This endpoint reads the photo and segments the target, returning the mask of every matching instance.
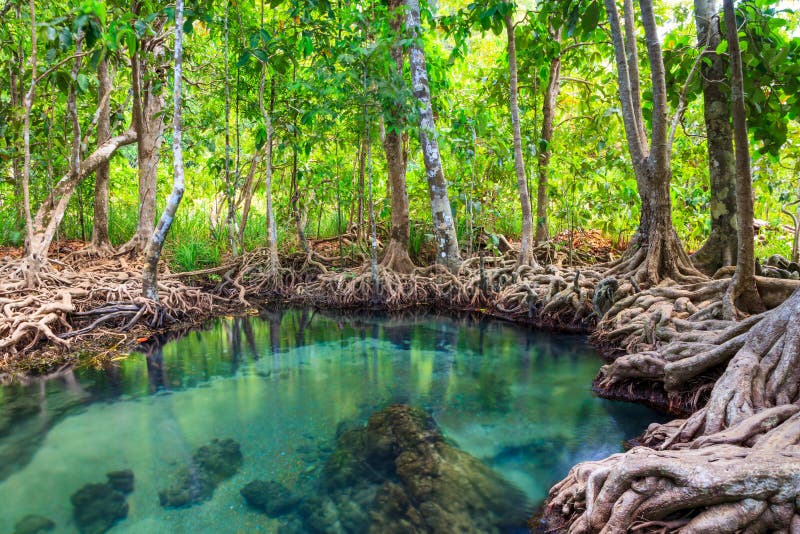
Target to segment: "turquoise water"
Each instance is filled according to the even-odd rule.
[[[588,390],[601,362],[582,337],[535,332],[497,321],[420,315],[387,317],[326,315],[305,310],[263,312],[261,317],[227,318],[216,321],[208,328],[105,365],[104,369],[82,368],[25,385],[16,384],[0,388],[0,532],[12,532],[17,521],[30,513],[53,520],[56,532],[77,532],[70,496],[86,484],[104,482],[109,471],[131,469],[135,475],[135,490],[127,496],[128,516],[114,525],[111,532],[275,532],[282,523],[248,507],[238,491],[252,479],[275,480],[301,495],[310,489],[334,447],[338,427],[364,424],[372,413],[392,403],[410,404],[428,411],[452,443],[487,464],[526,495],[531,509],[546,496],[547,489],[578,461],[601,458],[621,450],[621,441],[639,434],[659,416],[643,407],[597,399]],[[158,494],[195,450],[215,438],[230,438],[239,443],[244,461],[236,474],[220,483],[210,500],[189,508],[162,508]]]

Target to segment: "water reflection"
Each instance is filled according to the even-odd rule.
[[[600,363],[581,337],[538,333],[478,317],[408,313],[400,315],[327,314],[316,310],[263,310],[258,317],[225,318],[177,340],[155,339],[142,346],[142,352],[99,369],[83,368],[0,388],[0,509],[0,531],[11,531],[15,521],[27,514],[43,514],[68,531],[72,522],[69,496],[83,485],[103,480],[107,471],[131,469],[136,473],[137,488],[129,497],[130,515],[114,527],[115,531],[198,531],[235,532],[266,524],[264,517],[246,507],[237,491],[252,479],[276,480],[293,491],[309,491],[336,443],[337,428],[362,427],[370,415],[395,402],[418,407],[430,413],[450,442],[494,468],[498,474],[524,491],[532,503],[541,499],[549,486],[577,461],[602,457],[619,450],[621,441],[640,433],[656,416],[644,408],[599,400],[589,394],[589,384]],[[191,460],[192,451],[216,438],[231,438],[241,445],[244,462],[240,473],[221,483],[212,500],[190,510],[161,510],[156,495],[165,485],[163,477]]]

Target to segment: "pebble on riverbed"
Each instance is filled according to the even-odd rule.
[[[81,533],[86,534],[101,534],[107,531],[119,520],[126,518],[128,513],[128,504],[124,495],[107,483],[86,484],[71,496],[71,501],[74,507],[73,513],[75,521]]]
[[[298,496],[294,495],[287,487],[276,481],[270,481],[254,480],[249,483],[240,490],[241,494],[250,506],[265,513],[269,516],[274,518],[285,514],[292,510],[301,500]]]
[[[174,477],[174,482],[167,488],[159,492],[159,498],[161,506],[167,508],[174,508],[194,505],[210,499],[218,485],[224,480],[234,475],[242,465],[243,459],[239,443],[231,439],[214,439],[206,445],[199,447],[193,454],[189,465],[177,471]]]
[[[46,517],[35,515],[27,515],[16,523],[14,529],[14,534],[38,534],[46,532],[53,531],[55,527],[55,522]]]
[[[125,470],[115,471],[107,473],[108,484],[117,491],[124,494],[130,494],[134,488],[134,474],[132,470],[129,469]]]

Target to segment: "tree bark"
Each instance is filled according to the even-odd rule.
[[[725,57],[715,52],[722,39],[719,28],[719,16],[717,0],[694,0],[698,44],[705,59],[701,64],[702,81],[709,167],[710,201],[710,233],[708,239],[692,256],[693,263],[704,272],[712,274],[722,267],[735,264],[737,259],[737,250],[735,168],[730,103],[724,81],[727,77],[727,67]]]
[[[548,82],[542,106],[542,123],[538,154],[537,214],[535,239],[537,243],[549,240],[548,210],[549,204],[548,192],[549,168],[551,153],[550,145],[554,131],[554,122],[557,99],[560,89],[561,54],[551,58],[548,78]],[[561,43],[561,28],[551,29],[551,38]]]
[[[363,240],[366,234],[364,210],[365,198],[365,181],[367,153],[367,140],[362,138],[359,150],[358,170],[357,213],[357,237],[359,241]]]
[[[668,138],[666,85],[663,58],[651,0],[639,0],[645,32],[652,87],[652,125],[649,145],[644,125],[635,37],[635,24],[632,0],[624,0],[625,39],[615,0],[604,0],[611,30],[619,81],[619,93],[625,130],[641,203],[640,224],[622,260],[606,272],[608,276],[634,277],[641,286],[655,285],[668,278],[678,282],[696,282],[705,278],[695,269],[681,244],[671,218],[670,182],[671,178],[670,149]]]
[[[405,0],[406,10],[406,29],[410,40],[409,51],[409,61],[411,73],[413,93],[419,105],[419,126],[420,144],[423,151],[437,250],[437,262],[441,261],[449,270],[455,270],[461,262],[457,238],[438,144],[432,107],[428,77],[424,53],[421,41],[419,0]]]
[[[731,103],[734,141],[735,139],[736,197],[738,233],[738,252],[735,275],[725,302],[747,312],[758,312],[765,311],[756,287],[755,274],[754,232],[754,208],[748,134],[745,109],[742,64],[733,0],[722,0],[730,60]]]
[[[236,224],[236,209],[235,202],[237,181],[231,176],[230,163],[231,144],[230,141],[230,98],[229,59],[229,18],[230,0],[226,1],[224,21],[224,90],[225,102],[224,106],[225,114],[225,157],[224,166],[227,202],[227,210],[226,225],[228,233],[230,250],[233,257],[238,257],[238,249],[236,239],[237,233],[235,228]]]
[[[138,154],[139,202],[137,230],[130,242],[122,247],[122,251],[142,252],[149,242],[154,230],[156,211],[157,176],[160,149],[163,141],[165,97],[164,92],[160,87],[165,86],[163,63],[165,51],[161,40],[148,39],[143,42],[138,51],[133,54],[131,60],[131,81],[133,97],[133,124],[138,136],[137,150]],[[155,23],[157,33],[163,26],[163,20],[158,19]],[[153,68],[148,72],[149,67]]]
[[[183,46],[182,48],[183,28],[183,0],[176,0],[175,13],[175,32],[173,98],[173,188],[156,228],[145,250],[145,260],[142,278],[142,293],[145,298],[158,301],[157,268],[160,255],[164,241],[173,221],[185,189],[182,144],[181,117],[181,97]]]
[[[388,119],[388,128],[384,128],[383,145],[387,160],[388,182],[391,204],[391,220],[390,239],[381,262],[383,266],[398,272],[409,273],[415,268],[408,254],[410,235],[409,206],[406,181],[407,157],[405,152],[402,132],[405,124],[400,105],[390,105],[384,111]],[[402,81],[403,62],[402,35],[402,0],[387,0],[390,11],[390,26],[395,35],[395,39],[390,48],[390,54],[395,63],[394,74]]]
[[[34,240],[33,223],[31,215],[30,188],[31,155],[30,146],[30,131],[31,115],[37,78],[37,33],[34,0],[29,1],[31,24],[31,81],[29,89],[25,94],[23,98],[24,115],[23,120],[23,149],[24,155],[22,183],[24,210],[26,225],[26,234],[25,245],[27,269],[26,268],[27,285],[31,288],[36,282],[36,277],[46,258],[46,248],[44,257],[41,257],[35,246]]]
[[[95,180],[92,245],[97,252],[101,254],[111,252],[112,248],[109,238],[109,188],[110,166],[107,161],[99,165],[95,174]],[[108,58],[104,56],[100,61],[97,68],[99,85],[98,90],[98,105],[100,106],[96,133],[98,148],[111,137],[110,124],[110,100],[108,96],[111,90],[111,80],[109,74]]]
[[[265,122],[266,134],[265,175],[266,216],[267,220],[267,246],[271,263],[277,268],[279,266],[277,226],[274,212],[272,194],[272,180],[273,142],[272,114],[274,110],[275,92],[275,81],[273,77],[271,81],[270,102],[269,112],[264,108],[263,97],[266,72],[266,65],[262,72],[262,79],[260,93],[260,109]],[[262,5],[262,20],[263,18],[263,3]]]
[[[531,265],[536,263],[533,257],[533,218],[522,149],[522,143],[518,101],[518,83],[515,32],[515,26],[512,19],[512,14],[510,13],[503,17],[507,35],[507,50],[510,82],[509,87],[509,104],[512,123],[514,164],[522,216],[521,241],[517,265]]]

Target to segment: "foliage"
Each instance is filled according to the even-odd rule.
[[[334,4],[325,0],[273,0],[267,3],[240,3],[233,0],[190,1],[186,8],[184,132],[187,194],[164,253],[173,269],[199,268],[218,263],[229,251],[222,229],[230,193],[224,167],[227,153],[234,192],[240,196],[251,162],[268,138],[258,96],[265,71],[264,106],[270,111],[274,133],[273,192],[281,247],[295,251],[294,206],[308,214],[306,233],[312,238],[334,237],[359,219],[358,204],[368,202],[368,184],[372,179],[378,228],[388,233],[390,209],[380,132],[397,128],[407,137],[412,256],[424,253],[431,230],[424,167],[417,141],[409,75],[396,76],[388,49],[395,38],[384,2]],[[449,1],[423,6],[424,44],[442,153],[460,242],[473,245],[481,231],[517,237],[520,225],[507,106],[508,76],[502,18],[509,13],[515,20],[520,79],[520,111],[529,177],[535,175],[536,155],[544,148],[539,138],[542,99],[550,57],[561,54],[563,85],[559,99],[550,167],[551,233],[578,227],[597,228],[617,241],[631,234],[639,217],[636,185],[626,154],[603,6],[598,0],[483,2]],[[67,93],[76,87],[81,130],[89,148],[95,146],[93,116],[97,103],[97,64],[104,55],[113,65],[112,134],[131,126],[129,57],[149,37],[161,34],[171,47],[172,6],[165,2],[129,3],[91,0],[71,4],[37,1],[38,85],[32,115],[32,209],[39,207],[54,183],[68,171],[71,133],[67,112]],[[775,0],[746,0],[739,5],[751,137],[757,150],[755,165],[756,217],[769,222],[768,239],[759,245],[764,252],[789,252],[780,207],[796,198],[798,189],[800,90],[798,15]],[[21,98],[30,81],[30,19],[24,3],[11,1],[0,34],[0,245],[20,245],[23,237],[21,203]],[[697,248],[707,235],[709,191],[699,81],[689,83],[689,102],[674,144],[673,187],[674,221],[689,249]],[[697,57],[690,1],[655,3],[665,33],[664,46],[672,109]],[[119,246],[135,232],[137,212],[137,153],[134,145],[121,150],[111,161],[111,241]],[[93,182],[91,177],[75,192],[59,236],[85,239],[91,234]],[[256,184],[251,215],[243,237],[246,250],[265,244],[263,157],[255,168]],[[359,154],[364,134],[364,106],[368,110],[372,171],[359,183]],[[159,203],[167,196],[171,176],[169,123],[159,168]],[[225,64],[230,74],[230,151],[225,144]],[[71,74],[78,35],[86,41],[77,77]],[[406,126],[396,124],[384,110],[397,105]],[[549,27],[562,27],[565,37],[561,45],[549,37]],[[226,56],[224,42],[226,22],[230,31]],[[171,99],[169,86],[156,87]]]

